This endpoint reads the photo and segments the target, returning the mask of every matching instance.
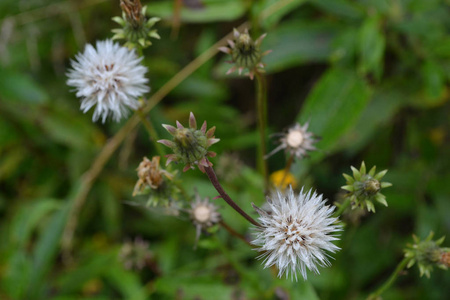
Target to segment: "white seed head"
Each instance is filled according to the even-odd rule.
[[[300,159],[307,155],[307,152],[310,151],[317,150],[313,144],[317,141],[314,137],[313,133],[307,131],[309,123],[305,123],[302,127],[298,122],[294,126],[290,127],[286,133],[281,133],[275,134],[282,137],[279,139],[280,145],[270,152],[266,157],[267,158],[279,151],[283,149],[291,155],[298,159]]]
[[[287,134],[286,139],[287,145],[292,148],[296,148],[300,146],[302,144],[303,140],[303,135],[301,131],[291,131]]]
[[[220,222],[221,218],[221,214],[218,212],[218,208],[215,204],[210,203],[208,197],[202,200],[197,193],[195,199],[191,204],[191,209],[188,211],[190,215],[192,221],[196,228],[196,240],[198,241],[202,230],[204,230]]]
[[[265,257],[264,262],[265,268],[276,265],[279,271],[278,276],[280,277],[285,273],[287,278],[289,275],[297,280],[297,274],[298,270],[306,281],[307,276],[306,269],[319,273],[318,266],[330,266],[329,255],[325,250],[333,253],[340,249],[331,242],[339,239],[332,234],[342,230],[340,225],[336,224],[337,218],[331,217],[335,207],[326,206],[322,196],[311,192],[303,193],[303,189],[297,197],[291,188],[288,192],[284,193],[277,191],[268,199],[269,211],[265,211],[255,206],[256,211],[260,214],[259,221],[263,227],[257,228],[258,232],[256,239],[251,243],[260,246],[259,251],[264,253],[259,257]]]
[[[151,89],[147,85],[148,79],[144,77],[148,69],[140,64],[142,59],[138,57],[135,52],[121,46],[117,43],[113,43],[110,39],[105,41],[98,41],[95,49],[91,44],[86,45],[84,52],[76,55],[76,60],[72,61],[72,68],[67,75],[68,76],[67,85],[75,87],[77,97],[81,98],[81,105],[80,109],[85,113],[95,106],[95,110],[93,116],[93,121],[97,120],[101,117],[103,123],[110,114],[115,121],[119,121],[123,116],[128,116],[128,108],[137,109],[139,106],[138,98]]]
[[[204,223],[208,221],[210,219],[211,215],[211,210],[208,206],[200,205],[194,208],[193,209],[193,215],[195,220],[200,223]]]

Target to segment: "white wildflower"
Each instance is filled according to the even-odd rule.
[[[85,113],[96,105],[93,117],[93,121],[98,120],[101,116],[103,124],[110,114],[116,122],[128,115],[128,108],[136,109],[140,106],[137,98],[150,90],[146,84],[149,80],[144,76],[148,69],[141,65],[142,57],[138,57],[135,52],[121,46],[117,43],[114,43],[110,40],[96,42],[96,49],[90,44],[86,45],[84,52],[76,55],[76,60],[71,62],[73,69],[69,71],[67,85],[75,87],[76,92],[76,96],[82,99],[80,109]]]
[[[335,207],[326,206],[322,196],[311,192],[303,193],[303,189],[297,197],[291,188],[286,194],[278,191],[268,198],[269,211],[262,210],[254,205],[255,210],[260,214],[259,220],[262,226],[258,230],[258,235],[252,243],[262,247],[258,250],[264,253],[258,258],[265,257],[264,264],[266,268],[276,264],[279,271],[278,276],[280,277],[285,273],[287,278],[289,274],[297,280],[297,271],[300,270],[302,277],[307,280],[306,268],[318,274],[318,266],[330,266],[326,251],[333,253],[340,249],[331,242],[339,239],[331,234],[342,230],[340,225],[336,224],[337,218],[331,217]]]
[[[196,227],[196,240],[198,240],[202,229],[206,229],[218,223],[221,219],[221,214],[217,211],[218,207],[214,204],[210,203],[208,198],[206,198],[203,201],[197,193],[196,198],[191,204],[191,208],[189,211],[190,216],[192,221]]]
[[[291,155],[299,159],[307,155],[307,151],[312,151],[317,149],[313,145],[316,141],[314,137],[313,133],[307,131],[309,124],[309,122],[302,126],[298,123],[288,129],[287,133],[278,133],[273,136],[281,136],[280,140],[280,145],[265,157],[267,158],[279,151],[283,149]]]

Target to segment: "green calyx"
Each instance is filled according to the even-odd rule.
[[[139,46],[145,48],[152,45],[150,38],[160,39],[160,37],[155,29],[152,29],[156,22],[160,21],[160,18],[154,17],[147,20],[145,16],[146,12],[146,5],[142,9],[140,18],[137,19],[129,17],[123,11],[122,17],[115,17],[111,19],[123,27],[121,28],[111,30],[114,33],[113,40],[120,39],[126,40],[125,46],[131,49]]]
[[[201,130],[197,130],[190,128],[183,128],[177,130],[173,140],[175,145],[172,149],[177,157],[185,164],[193,164],[201,159],[206,156],[207,152],[207,139],[205,134]]]
[[[352,176],[346,174],[342,174],[346,180],[346,185],[341,187],[349,193],[345,196],[351,200],[352,209],[358,207],[365,208],[369,211],[375,212],[375,208],[373,202],[374,200],[385,206],[388,206],[385,196],[380,192],[382,188],[390,187],[393,184],[386,182],[381,182],[382,177],[387,173],[387,169],[378,173],[375,173],[377,167],[373,166],[367,174],[366,171],[366,167],[363,161],[359,170],[352,166],[351,168],[353,173]]]
[[[441,248],[440,246],[444,240],[444,236],[434,242],[433,237],[435,233],[431,232],[422,242],[417,236],[413,235],[414,244],[408,244],[406,249],[404,250],[405,254],[405,257],[410,259],[407,266],[408,268],[412,267],[417,262],[420,273],[420,277],[424,275],[429,278],[434,266],[438,266],[438,267],[443,269],[447,269],[447,265],[441,261],[444,254],[449,252],[449,248]]]
[[[177,121],[176,123],[177,127],[166,124],[162,125],[173,137],[173,141],[167,140],[159,140],[158,142],[172,149],[173,153],[165,156],[168,158],[166,165],[173,161],[183,163],[186,167],[182,170],[185,171],[197,165],[202,172],[204,172],[204,168],[212,166],[207,157],[213,157],[217,154],[207,150],[212,144],[216,143],[220,140],[214,137],[215,127],[213,127],[208,130],[206,120],[198,131],[197,126],[196,119],[191,111],[189,121],[189,128],[185,128],[182,124]]]
[[[262,56],[259,48],[256,44],[251,38],[247,32],[244,32],[237,37],[235,43],[235,47],[231,51],[232,60],[236,65],[237,67],[241,67],[249,69],[255,68],[261,61]]]

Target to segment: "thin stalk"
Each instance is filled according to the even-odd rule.
[[[406,267],[409,262],[411,258],[409,258],[405,257],[397,266],[396,268],[387,281],[381,286],[373,293],[369,295],[368,299],[374,299],[379,296],[385,291],[392,286],[392,285],[395,281],[402,270]]]
[[[142,124],[143,124],[149,135],[150,139],[159,155],[162,157],[164,157],[166,153],[165,152],[161,144],[156,142],[160,139],[159,138],[158,134],[151,122],[147,119],[140,109],[138,109],[137,112]]]
[[[294,155],[291,155],[289,158],[287,163],[286,164],[283,175],[280,185],[282,188],[284,185],[284,183],[287,177],[287,176],[290,172],[291,167],[294,161]]]
[[[333,214],[333,217],[339,217],[345,210],[350,204],[351,201],[350,198],[346,198],[344,202],[340,205],[339,209]]]
[[[204,167],[205,171],[209,179],[223,200],[242,216],[248,221],[252,224],[258,227],[262,226],[250,216],[241,209],[231,198],[224,190],[219,181],[212,167]]]
[[[260,143],[258,149],[258,163],[260,171],[264,178],[265,188],[267,191],[269,187],[268,169],[267,160],[263,159],[266,155],[267,151],[266,144],[266,134],[267,112],[267,86],[266,81],[263,75],[259,72],[255,72],[256,82],[256,104],[258,115],[258,127],[260,138]]]
[[[221,220],[219,224],[225,229],[232,235],[243,241],[243,242],[252,247],[254,246],[242,235],[229,226],[225,221]]]

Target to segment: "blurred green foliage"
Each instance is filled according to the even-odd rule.
[[[312,0],[308,1],[264,0],[259,1],[227,0],[185,1],[180,12],[181,25],[178,36],[171,38],[174,1],[151,1],[148,5],[149,15],[163,18],[156,26],[162,39],[143,52],[153,94],[188,63],[241,23],[248,20],[254,37],[264,32],[269,33],[261,47],[274,51],[264,58],[269,86],[269,131],[278,132],[297,121],[310,121],[310,130],[322,138],[312,156],[295,164],[294,172],[299,184],[315,188],[333,203],[341,197],[340,186],[346,182],[341,176],[362,161],[389,171],[385,178],[394,185],[385,192],[389,207],[377,207],[377,213],[356,217],[344,216],[347,225],[338,244],[342,249],[335,257],[331,268],[322,269],[319,276],[310,275],[305,283],[276,278],[256,260],[257,252],[222,229],[203,237],[194,251],[195,229],[187,219],[165,215],[163,210],[129,205],[136,177],[135,169],[143,157],[157,154],[143,127],[135,129],[109,161],[94,184],[80,213],[71,261],[62,256],[60,243],[74,197],[79,193],[81,180],[104,145],[125,123],[92,124],[90,115],[79,112],[79,101],[65,84],[68,62],[87,43],[112,37],[112,16],[121,15],[119,1],[2,0],[0,8],[0,299],[363,299],[385,281],[402,257],[402,251],[413,233],[424,239],[432,229],[438,237],[450,234],[450,95],[450,13],[447,0]],[[261,177],[254,171],[257,140],[254,83],[245,78],[224,75],[228,67],[222,54],[208,61],[184,81],[149,114],[161,137],[168,138],[159,123],[186,122],[190,110],[199,120],[217,126],[216,136],[222,140],[212,149],[220,155],[235,151],[243,162],[239,177],[223,183],[228,192],[246,211],[251,212],[250,202],[261,204],[264,200]],[[383,294],[384,299],[443,299],[450,294],[450,273],[435,269],[430,279],[420,278],[418,270],[414,268],[402,274],[392,289]],[[121,245],[137,236],[149,241],[152,260],[142,271],[126,270],[118,259]],[[189,171],[180,177],[186,190],[193,196],[195,186],[201,196],[215,197],[216,193],[202,173]],[[249,224],[219,200],[224,218],[236,231],[250,235]],[[268,159],[271,172],[282,169],[287,161],[281,152]]]

